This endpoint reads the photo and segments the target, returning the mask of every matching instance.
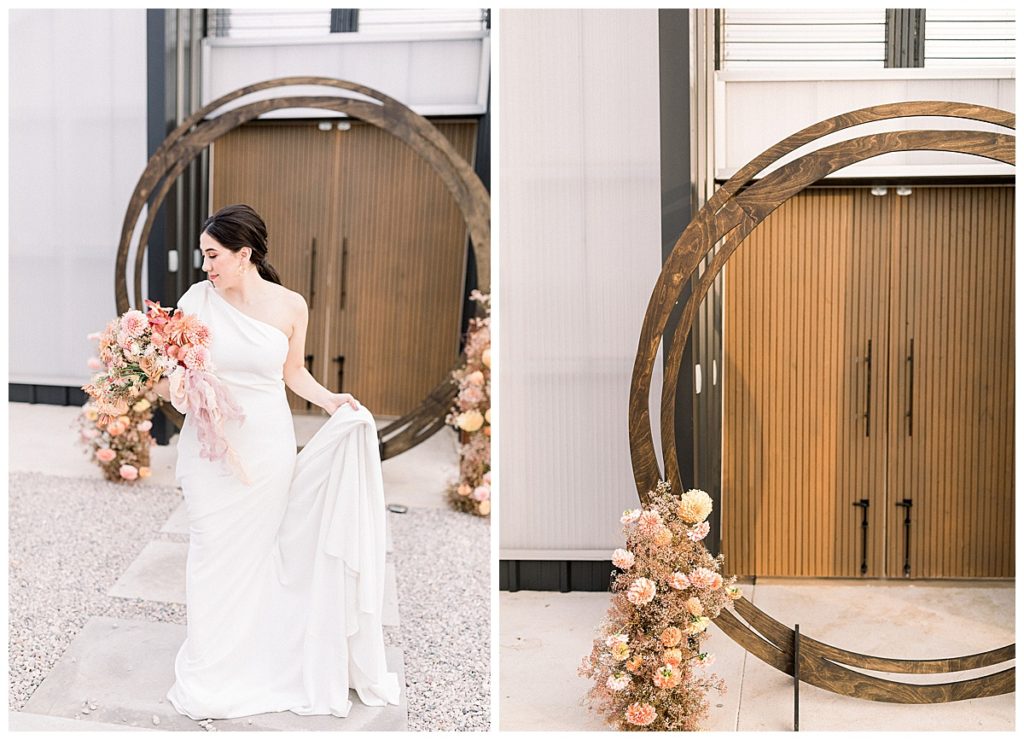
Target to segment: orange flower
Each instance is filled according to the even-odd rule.
[[[674,648],[665,651],[663,655],[663,661],[666,665],[679,666],[682,661],[682,653],[680,649]]]
[[[627,669],[631,672],[635,673],[639,671],[642,665],[642,658],[640,655],[636,655],[626,661],[625,665]]]
[[[661,635],[661,640],[664,646],[671,648],[679,644],[682,638],[682,632],[678,627],[671,626],[664,630]]]

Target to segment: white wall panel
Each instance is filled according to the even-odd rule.
[[[658,19],[656,10],[501,11],[500,201],[500,531],[502,557],[605,559],[621,540],[618,518],[624,508],[637,505],[629,458],[627,412],[631,371],[644,312],[661,264],[658,39]]]
[[[716,177],[723,180],[773,144],[815,122],[861,107],[913,100],[946,100],[1014,110],[1015,81],[1012,70],[962,71],[954,74],[929,70],[892,70],[860,70],[827,79],[814,79],[806,72],[786,75],[778,70],[764,70],[759,73],[716,72],[716,117],[720,124],[716,156]],[[1014,168],[977,157],[937,152],[890,153],[853,165],[837,173],[837,177],[1012,175]],[[906,120],[859,126],[819,140],[814,148],[855,136],[924,125],[928,129],[947,130],[968,128],[1001,131],[996,127],[946,118],[925,118],[915,121]],[[780,161],[778,167],[806,152],[799,150]]]
[[[350,80],[378,90],[400,101],[422,115],[474,115],[486,112],[490,46],[488,31],[462,32],[421,31],[412,34],[384,36],[377,34],[328,34],[304,38],[300,40],[208,38],[203,41],[204,64],[203,105],[230,91],[253,83],[285,76],[316,75]],[[262,118],[335,117],[339,114],[319,109],[291,109],[267,113]],[[315,86],[296,86],[283,90],[289,95],[323,95],[331,92]],[[282,96],[282,88],[249,95],[242,102],[230,104],[227,109],[265,98]]]
[[[114,264],[123,216],[134,186],[146,163],[146,10],[11,10],[9,17],[9,112],[10,382],[62,385],[79,385],[90,377],[84,363],[95,348],[85,335],[102,328],[114,315]]]

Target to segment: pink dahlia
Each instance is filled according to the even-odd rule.
[[[696,542],[703,540],[709,532],[710,528],[710,525],[706,520],[696,525],[687,531],[687,536],[691,541]]]

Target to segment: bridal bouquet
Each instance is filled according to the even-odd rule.
[[[98,374],[82,388],[91,398],[101,423],[107,423],[125,414],[138,398],[165,375],[170,380],[171,404],[182,413],[192,413],[195,420],[201,456],[210,460],[226,459],[241,480],[248,480],[237,456],[228,444],[223,425],[228,420],[244,421],[244,415],[221,382],[214,375],[209,352],[210,332],[196,315],[160,306],[157,302],[146,300],[147,312],[130,310],[110,322],[104,331],[88,336],[99,341]]]
[[[703,647],[711,620],[729,603],[741,595],[734,578],[726,580],[720,575],[723,557],[714,558],[701,542],[710,530],[706,520],[713,506],[709,495],[693,489],[678,497],[672,495],[668,482],[660,482],[645,508],[626,511],[622,517],[627,548],[614,550],[611,561],[620,571],[613,583],[612,604],[590,655],[584,658],[578,673],[596,682],[587,697],[606,717],[608,722],[620,730],[696,730],[708,711],[707,692],[712,688],[724,693],[724,681],[703,671],[714,659]]]

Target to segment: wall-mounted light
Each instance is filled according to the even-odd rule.
[[[338,122],[336,126],[337,130],[342,131],[348,131],[351,127],[351,123],[346,121]]]
[[[871,194],[874,196],[884,196],[888,193],[888,188],[884,187],[876,186],[871,188]]]
[[[896,191],[897,196],[908,196],[912,194],[912,188],[905,186],[897,186]]]
[[[318,129],[321,131],[330,131],[332,127],[331,123],[326,121],[318,123]]]

